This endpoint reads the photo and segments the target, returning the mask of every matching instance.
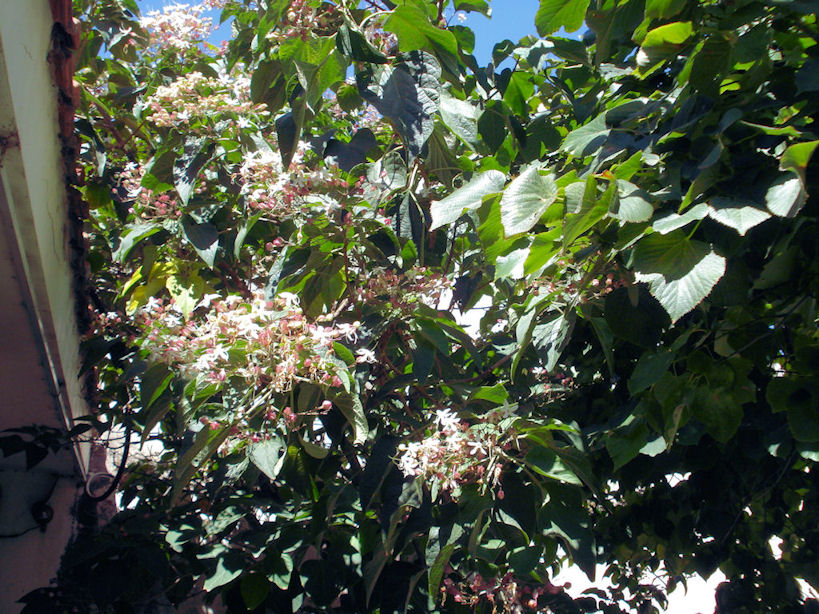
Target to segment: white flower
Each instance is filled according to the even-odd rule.
[[[342,335],[349,341],[357,341],[358,339],[357,331],[360,326],[360,321],[356,321],[352,323],[340,323],[336,325],[336,329],[340,335]]]
[[[487,450],[484,446],[484,442],[476,440],[466,442],[470,449],[469,455],[474,456],[479,453],[483,455],[487,455]]]
[[[460,419],[449,409],[444,409],[442,410],[437,410],[435,421],[441,430],[453,430],[457,429],[460,423]]]
[[[356,353],[356,363],[373,363],[378,362],[374,351],[366,348],[360,348]]]
[[[516,405],[509,405],[508,403],[504,403],[502,407],[497,408],[495,411],[500,417],[502,419],[514,417],[517,415],[515,411]]]
[[[202,298],[197,304],[195,308],[197,309],[202,307],[209,308],[213,302],[213,301],[221,299],[223,297],[219,294],[214,293],[212,294],[205,294]]]

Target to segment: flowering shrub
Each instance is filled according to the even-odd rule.
[[[483,417],[479,424],[471,426],[463,422],[450,410],[437,410],[435,420],[436,432],[420,441],[405,443],[399,446],[398,466],[406,477],[421,477],[436,498],[438,492],[447,492],[456,500],[461,484],[477,483],[484,490],[493,490],[498,498],[503,498],[503,491],[497,489],[503,467],[505,451],[515,443],[514,412],[508,408],[501,408]]]
[[[199,72],[193,71],[178,78],[168,85],[161,85],[145,101],[147,107],[150,111],[149,120],[159,127],[172,127],[189,131],[214,131],[213,121],[215,117],[236,116],[237,127],[247,126],[248,117],[267,115],[264,105],[254,104],[249,99],[249,78],[240,76],[235,78],[224,74],[218,78],[206,77]]]
[[[443,580],[441,592],[445,595],[444,599],[450,598],[457,603],[475,608],[483,600],[491,604],[494,612],[502,612],[506,614],[518,614],[529,611],[540,611],[539,599],[542,594],[550,595],[559,594],[562,589],[548,582],[544,585],[534,586],[522,583],[510,572],[498,578],[486,578],[477,572],[472,572],[463,580],[459,580],[448,577]]]
[[[193,379],[202,378],[205,382],[220,386],[230,379],[239,378],[245,386],[257,389],[267,388],[278,393],[290,391],[297,382],[312,382],[330,387],[342,387],[338,364],[331,360],[333,341],[343,338],[355,330],[328,327],[309,322],[284,299],[267,300],[258,292],[250,301],[234,294],[223,298],[217,295],[206,295],[191,320],[185,320],[180,312],[158,300],[152,301],[138,313],[138,320],[146,331],[143,344],[151,359],[174,366],[183,378]]]
[[[150,43],[162,49],[170,49],[180,51],[185,51],[206,40],[213,28],[212,20],[202,14],[207,8],[214,8],[225,3],[212,0],[206,3],[191,5],[183,3],[177,3],[166,5],[160,10],[151,10],[139,20],[143,28],[149,32]]]
[[[365,302],[382,301],[399,316],[410,314],[420,305],[425,305],[432,308],[438,308],[442,299],[451,287],[451,280],[424,267],[414,267],[402,273],[397,273],[391,270],[383,270],[370,272],[365,281],[364,286],[358,289],[358,299]]]
[[[308,205],[306,197],[321,194],[337,195],[345,191],[348,184],[333,167],[327,167],[313,159],[314,169],[305,163],[309,153],[308,145],[301,141],[287,170],[283,168],[280,155],[272,150],[258,151],[246,155],[239,169],[238,176],[242,185],[242,193],[246,195],[251,209],[261,212],[273,219],[279,219],[305,212],[308,206],[317,204],[317,199],[311,199]],[[319,201],[322,209],[333,209],[338,205],[332,200]]]

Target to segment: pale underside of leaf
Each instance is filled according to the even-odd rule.
[[[507,236],[528,231],[535,225],[540,217],[557,198],[557,187],[552,176],[541,176],[539,166],[531,166],[511,182],[504,192],[500,203],[501,221]]]

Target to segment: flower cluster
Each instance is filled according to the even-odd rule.
[[[206,39],[211,34],[213,27],[211,19],[202,15],[203,11],[209,8],[220,8],[223,3],[216,0],[209,0],[205,4],[197,5],[191,5],[180,3],[165,6],[162,10],[153,10],[139,20],[142,26],[149,34],[151,44],[163,49],[184,50],[190,49]]]
[[[282,299],[267,301],[258,292],[250,301],[234,294],[224,298],[217,295],[207,295],[196,310],[203,313],[186,322],[172,304],[167,306],[157,299],[152,301],[137,315],[146,331],[142,346],[149,351],[152,359],[174,366],[185,378],[194,379],[199,375],[205,382],[220,385],[235,378],[245,381],[243,385],[258,389],[265,388],[277,393],[291,390],[297,382],[312,382],[331,387],[343,386],[337,365],[331,358],[332,342],[355,331],[348,327],[327,327],[308,322],[300,311]]]
[[[280,26],[271,31],[268,35],[268,39],[281,43],[288,39],[299,38],[305,40],[312,34],[317,32],[322,33],[331,25],[337,12],[337,8],[332,5],[326,5],[322,11],[318,11],[306,0],[291,0],[287,10],[281,18]]]
[[[437,431],[420,441],[406,443],[399,446],[398,466],[406,477],[422,477],[427,480],[434,497],[438,491],[447,491],[454,499],[461,484],[476,483],[484,487],[497,487],[502,470],[501,461],[505,451],[512,445],[514,430],[512,425],[514,413],[508,406],[494,411],[479,424],[469,426],[451,411],[446,409],[437,411],[435,420]],[[495,495],[503,499],[503,491],[499,489]]]
[[[249,94],[250,82],[248,76],[234,77],[224,74],[218,78],[208,77],[197,71],[193,71],[178,78],[170,84],[157,87],[154,93],[144,101],[151,113],[150,121],[159,127],[176,127],[187,126],[189,131],[197,120],[205,124],[207,119],[228,114],[234,114],[238,116],[257,115],[263,116],[268,114],[265,105],[252,103]],[[247,118],[241,117],[239,121],[249,126]]]
[[[576,388],[576,383],[572,375],[561,371],[556,371],[550,372],[545,368],[541,366],[536,366],[531,369],[531,373],[539,382],[538,387],[532,390],[548,402],[553,402],[564,398],[572,389]]]
[[[280,154],[272,150],[264,151],[260,150],[246,155],[238,173],[243,192],[250,208],[270,214],[275,218],[283,217],[297,212],[303,208],[305,198],[312,195],[347,191],[347,182],[340,177],[337,170],[319,165],[315,168],[311,168],[303,162],[308,148],[307,144],[301,142],[288,170],[283,169]]]
[[[146,220],[164,218],[178,218],[182,213],[177,200],[169,194],[157,194],[141,185],[142,180],[145,173],[145,167],[130,162],[119,174],[118,181],[124,195],[133,202],[131,210],[141,218]]]
[[[456,603],[475,607],[481,600],[486,600],[494,605],[493,611],[515,614],[528,610],[539,610],[538,600],[541,595],[554,594],[561,592],[562,587],[556,586],[547,581],[544,585],[532,586],[520,583],[510,571],[500,578],[485,578],[476,571],[468,575],[465,580],[458,581],[453,580],[451,576],[444,579],[441,588],[444,598],[450,595]]]
[[[451,286],[451,280],[441,273],[436,273],[425,267],[414,267],[403,273],[397,273],[389,269],[371,273],[367,279],[365,285],[358,289],[358,297],[360,301],[371,302],[377,299],[382,300],[387,300],[391,308],[400,315],[413,313],[419,304],[424,304],[433,308],[437,308],[442,297]]]

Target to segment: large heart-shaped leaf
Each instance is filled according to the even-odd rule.
[[[724,274],[726,269],[726,259],[716,254],[708,245],[688,239],[682,231],[675,231],[667,235],[653,234],[641,240],[636,246],[633,257],[633,267],[637,281],[647,283],[651,293],[667,311],[673,323],[691,310],[705,298]]]
[[[557,185],[551,175],[541,175],[541,169],[539,165],[533,165],[525,170],[507,186],[500,203],[501,219],[506,235],[512,235],[527,231],[533,227],[541,216],[557,198]]]
[[[720,223],[736,230],[740,235],[744,236],[748,230],[772,217],[769,213],[745,201],[740,201],[736,199],[723,197],[717,197],[710,200],[708,216]]]
[[[359,91],[364,99],[371,103],[384,116],[391,120],[407,146],[411,158],[418,156],[434,128],[434,118],[439,108],[439,83],[442,69],[433,55],[419,51],[401,55],[403,61],[394,66],[370,67],[357,73]]]

